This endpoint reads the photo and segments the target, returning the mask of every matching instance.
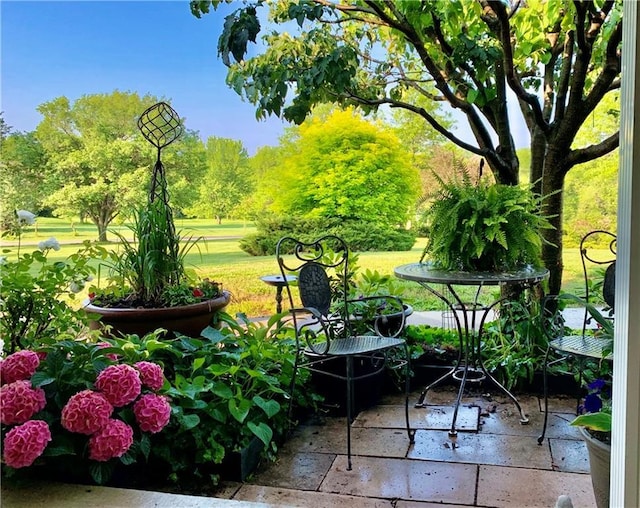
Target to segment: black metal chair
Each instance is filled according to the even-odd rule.
[[[413,443],[415,431],[411,429],[409,419],[409,350],[405,340],[399,337],[405,325],[402,301],[394,296],[374,296],[355,299],[349,299],[349,255],[346,243],[337,236],[328,235],[308,243],[289,237],[281,238],[277,245],[276,255],[283,279],[287,281],[285,287],[290,307],[289,311],[296,337],[297,352],[291,389],[294,389],[297,369],[304,368],[316,373],[329,376],[346,382],[347,444],[348,470],[351,470],[351,427],[354,417],[354,384],[356,380],[374,376],[387,367],[404,370],[405,384],[405,409],[406,429],[411,443]],[[325,368],[326,362],[337,358],[344,359],[344,372],[333,372]],[[354,359],[364,359],[370,367],[365,373],[354,372]],[[296,281],[289,283],[288,275],[296,275]],[[298,288],[298,298],[294,298],[294,287]],[[390,319],[389,314],[394,314],[394,320]],[[399,354],[391,354],[395,349]],[[292,391],[291,404],[294,399]]]
[[[588,360],[609,361],[613,359],[611,330],[614,311],[616,247],[616,234],[603,230],[597,230],[589,233],[582,238],[580,245],[580,252],[585,285],[584,297],[566,294],[562,295],[549,295],[544,299],[542,307],[546,312],[543,316],[542,326],[548,341],[543,370],[544,420],[542,432],[538,439],[538,444],[542,444],[545,436],[548,420],[548,388],[547,371],[549,366],[569,360],[574,360],[578,370],[578,386],[582,387],[584,365]],[[578,304],[584,308],[581,330],[578,334],[574,330],[566,331],[564,318],[560,312],[560,301]],[[550,354],[558,354],[558,358],[550,362]],[[593,273],[598,267],[601,273]],[[596,283],[591,282],[597,279]]]

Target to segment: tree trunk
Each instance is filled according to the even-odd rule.
[[[544,163],[546,148],[546,143],[543,132],[538,127],[534,127],[531,136],[531,159],[529,171],[529,179],[533,192],[539,195],[542,195],[542,182]]]
[[[102,221],[97,221],[96,224],[98,231],[98,241],[101,242],[107,242],[107,228],[108,224],[106,224]]]
[[[546,216],[553,228],[543,230],[544,243],[542,249],[542,259],[545,266],[550,271],[549,284],[549,294],[559,294],[561,287],[563,267],[562,253],[563,235],[563,192],[565,172],[555,157],[547,156],[545,163],[545,170],[542,182],[542,192],[544,197],[542,213]]]

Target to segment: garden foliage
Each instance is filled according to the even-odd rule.
[[[54,238],[41,242],[40,248],[31,252],[20,252],[20,248],[15,249],[4,249],[0,261],[0,335],[3,341],[3,352],[8,353],[39,344],[45,339],[77,335],[86,322],[86,314],[70,305],[91,279],[96,270],[90,263],[91,259],[101,258],[106,255],[105,249],[85,241],[81,249],[63,261],[51,262],[47,259],[50,251],[60,249]]]
[[[507,271],[528,266],[539,267],[541,263],[542,229],[550,227],[547,220],[539,214],[541,199],[526,188],[490,183],[481,179],[476,183],[472,182],[470,174],[465,171],[461,177],[445,181],[439,179],[440,187],[424,217],[427,224],[428,242],[424,252],[437,267],[447,270],[488,271]]]
[[[337,218],[319,219],[303,219],[288,217],[269,217],[261,219],[256,222],[257,232],[246,236],[240,242],[240,246],[243,251],[256,256],[274,255],[277,241],[284,236],[290,236],[305,241],[312,241],[327,234],[332,234],[344,239],[350,250],[359,252],[370,251],[409,251],[415,243],[416,238],[413,232],[399,227],[397,228],[373,222],[351,221]]]

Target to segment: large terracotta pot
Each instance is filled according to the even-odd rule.
[[[589,455],[590,471],[595,498],[598,508],[609,508],[610,471],[610,462],[611,446],[595,438],[590,434],[584,428],[580,427],[580,431],[586,444]]]
[[[128,334],[136,334],[140,336],[160,328],[166,329],[172,337],[176,333],[198,338],[204,329],[212,323],[213,316],[227,306],[230,300],[230,293],[225,291],[220,297],[199,303],[176,307],[151,309],[137,308],[105,308],[88,304],[83,307],[88,314],[100,315],[99,320],[90,320],[90,329],[100,329],[107,325],[112,326],[112,333],[123,335]]]

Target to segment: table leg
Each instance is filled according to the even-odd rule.
[[[452,286],[446,285],[455,302],[450,300],[444,295],[425,284],[421,284],[445,303],[452,311],[456,322],[456,326],[459,336],[460,351],[456,365],[448,372],[424,388],[415,407],[420,408],[426,407],[425,400],[428,391],[446,379],[452,377],[460,382],[460,385],[454,407],[454,411],[449,436],[457,436],[456,423],[460,404],[464,391],[467,382],[480,382],[488,378],[492,383],[506,394],[516,406],[520,414],[520,423],[526,425],[529,421],[516,397],[493,377],[484,366],[481,355],[481,339],[483,327],[489,312],[501,302],[501,299],[486,307],[479,305],[478,301],[482,285],[478,289],[473,302],[467,304],[463,302]],[[482,313],[478,329],[476,332],[476,314],[480,310]],[[461,322],[458,312],[462,313],[464,321]],[[470,320],[468,315],[470,311],[472,315]],[[469,377],[470,372],[475,376]]]
[[[487,307],[481,320],[477,334],[477,354],[476,363],[487,378],[497,387],[510,398],[517,408],[520,415],[520,423],[524,425],[529,423],[529,420],[516,397],[505,387],[499,382],[488,372],[483,363],[481,355],[481,338],[484,324],[488,314],[491,310],[502,302],[502,299],[497,301],[488,307]]]
[[[282,294],[283,286],[279,285],[276,288],[276,311],[278,314],[282,312],[282,301],[283,299]]]

